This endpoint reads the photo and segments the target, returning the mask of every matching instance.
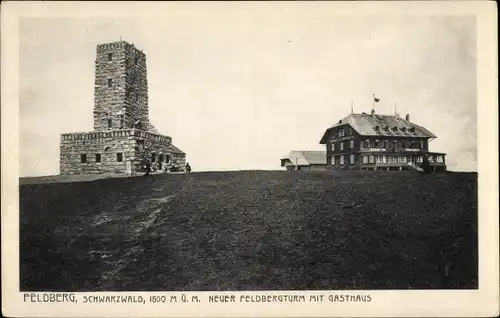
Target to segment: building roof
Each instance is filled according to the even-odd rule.
[[[304,166],[316,164],[326,164],[326,151],[291,151],[288,156],[281,158],[281,160],[289,160],[292,164],[297,165]]]
[[[174,145],[172,143],[171,147],[172,145],[172,153],[181,154],[185,154],[185,153]]]
[[[327,138],[331,130],[344,124],[348,124],[358,133],[363,136],[379,136],[402,137],[412,137],[435,138],[437,137],[425,128],[402,118],[398,115],[384,115],[361,113],[363,114],[356,114],[352,113],[347,116],[331,127],[327,129],[321,139],[320,144],[324,144],[328,141]]]

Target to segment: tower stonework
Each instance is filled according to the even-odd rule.
[[[148,91],[146,58],[145,54],[126,42],[123,41],[114,43],[98,45],[96,51],[95,72],[94,105],[94,130],[103,131],[112,129],[131,128],[141,126],[140,128],[148,130],[149,126],[148,95]]]
[[[97,45],[95,64],[94,109],[93,113],[94,121],[92,132],[72,133],[62,134],[60,148],[60,174],[72,174],[103,173],[107,172],[132,174],[143,170],[146,160],[154,167],[176,168],[182,171],[185,165],[185,154],[172,144],[172,138],[157,133],[149,121],[148,89],[146,59],[146,55],[131,44],[124,41],[109,43]]]

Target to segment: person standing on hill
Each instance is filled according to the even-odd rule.
[[[189,173],[191,172],[191,167],[188,162],[187,164],[186,162],[186,172]]]
[[[424,155],[423,160],[421,167],[424,173],[428,173],[432,172],[432,167],[430,165],[429,160],[427,155],[428,154]]]
[[[144,176],[149,176],[151,169],[151,165],[149,161],[150,160],[146,161],[145,166],[146,172]]]

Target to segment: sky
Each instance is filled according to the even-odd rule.
[[[20,130],[20,176],[54,175],[59,173],[59,142],[61,133],[91,131],[93,127],[94,64],[97,45],[122,39],[142,50],[147,56],[150,120],[160,132],[173,138],[173,143],[187,154],[187,160],[195,171],[258,169],[281,169],[279,159],[293,150],[325,150],[319,142],[326,129],[350,113],[352,100],[355,112],[370,112],[374,93],[380,100],[375,111],[380,114],[394,114],[394,104],[401,115],[410,114],[412,122],[425,127],[438,137],[430,143],[430,150],[447,153],[448,170],[477,172],[476,22],[474,16],[403,15],[379,16],[340,16],[318,11],[313,14],[289,14],[277,11],[246,13],[242,10],[215,16],[198,11],[180,10],[160,18],[24,18],[19,23],[20,103],[19,108]]]

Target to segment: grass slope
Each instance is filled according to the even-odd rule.
[[[86,291],[109,290],[247,290],[477,288],[477,173],[450,173],[423,175],[415,173],[371,172],[281,172],[247,171],[243,172],[217,172],[99,180],[90,182],[22,185],[20,189],[20,242],[21,290]]]

